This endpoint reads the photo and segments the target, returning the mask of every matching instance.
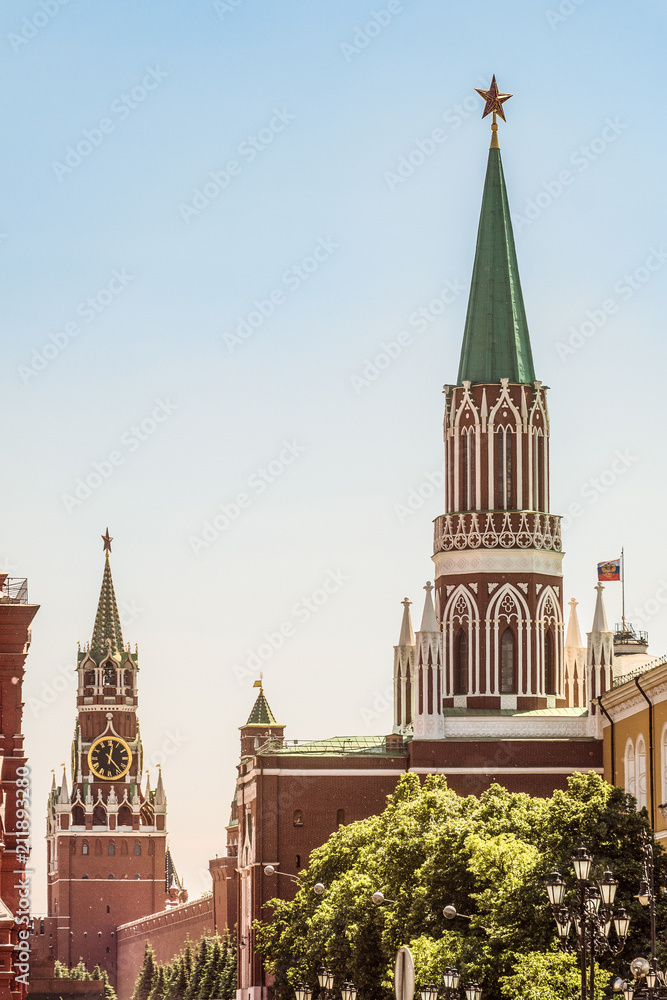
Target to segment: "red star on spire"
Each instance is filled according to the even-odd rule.
[[[111,542],[113,541],[113,537],[109,535],[109,530],[107,526],[106,530],[106,534],[101,536],[103,541],[104,547],[104,552],[108,554],[111,552]]]
[[[477,93],[485,100],[485,106],[482,118],[486,117],[490,113],[496,113],[501,117],[503,121],[506,121],[502,104],[514,95],[510,94],[500,93],[497,86],[495,75],[493,75],[492,81],[488,91],[475,88]]]

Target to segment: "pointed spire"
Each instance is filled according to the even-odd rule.
[[[424,588],[426,595],[423,614],[420,628],[420,632],[439,632],[432,597],[433,584],[428,580]]]
[[[400,646],[413,646],[415,642],[410,612],[410,607],[411,603],[406,596],[402,603],[404,609],[403,614],[400,634],[398,644]]]
[[[65,765],[63,765],[63,773],[59,796],[58,800],[59,804],[69,804],[69,795],[67,783],[66,772]]]
[[[123,641],[120,620],[115,595],[109,560],[110,544],[111,539],[107,530],[106,536],[102,536],[105,542],[105,565],[98,605],[90,647],[91,651],[105,654],[109,648],[115,653],[123,651]]]
[[[264,694],[261,680],[253,686],[260,686],[260,692],[248,718],[246,725],[278,725],[272,711]]]
[[[604,590],[604,585],[598,584],[595,588],[597,595],[592,630],[593,633],[609,632],[606,618],[606,614],[602,594]]]
[[[582,648],[582,641],[576,608],[579,603],[573,598],[569,601],[570,611],[565,644],[565,648]]]
[[[150,773],[147,769],[146,774],[146,779],[145,800],[150,801],[151,792],[150,779]]]
[[[531,347],[520,282],[509,207],[499,149],[492,147],[489,151],[470,292],[457,382],[469,381],[475,384],[498,383],[501,378],[508,378],[511,383],[532,384],[535,380]]]
[[[52,775],[51,796],[53,797],[57,790],[55,775],[55,769],[52,769],[51,774],[52,772]]]
[[[166,798],[163,785],[161,768],[158,764],[158,779],[155,796],[155,805],[160,806],[166,804]]]

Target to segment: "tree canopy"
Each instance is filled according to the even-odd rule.
[[[338,989],[345,979],[353,979],[364,999],[386,1000],[392,988],[395,951],[407,943],[415,958],[417,985],[438,980],[446,965],[457,965],[463,976],[482,983],[484,1000],[571,1000],[568,982],[577,976],[576,959],[556,951],[556,930],[543,882],[555,865],[574,893],[571,855],[583,841],[595,860],[590,877],[598,879],[609,864],[620,882],[616,903],[625,905],[632,919],[628,941],[620,957],[601,957],[602,968],[628,976],[628,962],[638,954],[648,953],[648,913],[635,899],[641,872],[640,840],[644,830],[652,837],[645,809],[637,814],[635,800],[593,772],[569,777],[567,791],[558,791],[549,799],[535,798],[494,785],[479,797],[456,795],[441,776],[430,776],[422,786],[416,774],[402,777],[383,814],[339,828],[324,845],[313,852],[294,901],[271,900],[266,921],[256,921],[257,947],[281,997],[291,997],[294,984],[302,978],[316,986],[317,969],[324,962],[333,968]],[[655,846],[655,886],[665,881],[664,853]],[[445,919],[442,908],[448,903],[471,918]],[[667,905],[658,891],[658,927],[666,914]],[[381,890],[388,902],[376,907],[370,900],[374,891]],[[315,894],[312,887],[320,881],[327,888],[323,897]],[[598,969],[598,982],[602,988],[609,976]]]
[[[237,973],[236,951],[228,931],[223,938],[202,936],[193,958],[193,945],[188,941],[183,951],[169,962],[161,965],[156,962],[150,942],[146,944],[144,962],[136,982],[133,1000],[236,1000]]]

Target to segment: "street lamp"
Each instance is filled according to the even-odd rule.
[[[357,995],[358,991],[355,985],[351,982],[345,982],[341,990],[342,1000],[356,1000]]]
[[[296,1000],[311,1000],[313,989],[307,984],[302,982],[297,984],[295,988],[295,994]]]
[[[636,980],[645,979],[647,991],[647,1000],[655,1000],[660,980],[662,976],[657,967],[656,954],[656,902],[653,885],[654,881],[654,871],[652,838],[645,830],[642,835],[642,872],[637,899],[641,905],[649,908],[651,942],[650,961],[640,958],[633,960],[630,967]]]
[[[331,993],[333,989],[334,975],[330,968],[322,966],[318,973],[318,978],[320,989],[326,994]]]
[[[573,854],[572,861],[579,888],[579,906],[568,907],[564,905],[565,883],[559,872],[554,869],[545,881],[545,887],[556,923],[558,936],[564,950],[571,950],[568,944],[570,929],[574,925],[575,935],[574,947],[580,952],[581,984],[581,1000],[587,1000],[587,971],[590,966],[590,1000],[594,998],[595,957],[608,951],[615,955],[625,946],[630,920],[623,908],[619,908],[614,915],[613,906],[618,884],[608,866],[598,884],[588,884],[593,860],[583,844]],[[614,947],[610,941],[612,923],[618,940]]]
[[[447,1000],[453,1000],[459,988],[460,980],[460,975],[457,969],[453,967],[447,967],[443,974],[443,979],[445,990]],[[470,981],[464,989],[466,1000],[481,1000],[482,991],[480,986],[475,982]],[[437,989],[434,987],[424,987],[421,992],[422,996],[422,1000],[434,1000],[437,996]],[[424,990],[435,990],[435,994],[430,998],[424,995]]]

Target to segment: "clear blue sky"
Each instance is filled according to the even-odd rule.
[[[3,307],[1,389],[5,419],[0,559],[13,575],[29,576],[31,598],[40,604],[25,684],[27,748],[35,771],[35,906],[43,906],[42,818],[51,769],[69,758],[75,687],[60,680],[91,631],[103,565],[100,535],[108,525],[115,538],[112,564],[127,640],[140,643],[141,721],[147,756],[163,751],[173,857],[194,896],[206,888],[206,860],[223,851],[241,725],[254,700],[247,660],[281,625],[290,635],[264,662],[265,693],[292,738],[388,732],[392,653],[405,594],[420,608],[423,584],[431,575],[431,520],[443,509],[439,490],[406,517],[400,507],[442,467],[442,385],[456,376],[489,134],[473,91],[496,75],[501,90],[512,92],[501,142],[537,375],[552,388],[552,510],[580,505],[565,534],[565,598],[578,597],[583,631],[590,625],[596,562],[627,550],[628,607],[650,632],[653,652],[667,652],[662,532],[666,252],[663,120],[665,6],[616,0],[485,2],[418,0],[317,2],[121,0],[6,0],[0,11]],[[365,365],[404,332],[401,354],[364,386]],[[420,329],[409,317],[453,288]],[[304,603],[328,578],[330,594],[311,614]],[[621,612],[618,585],[608,585],[609,617]],[[204,524],[221,517],[202,545]],[[93,475],[89,497],[76,483]]]

